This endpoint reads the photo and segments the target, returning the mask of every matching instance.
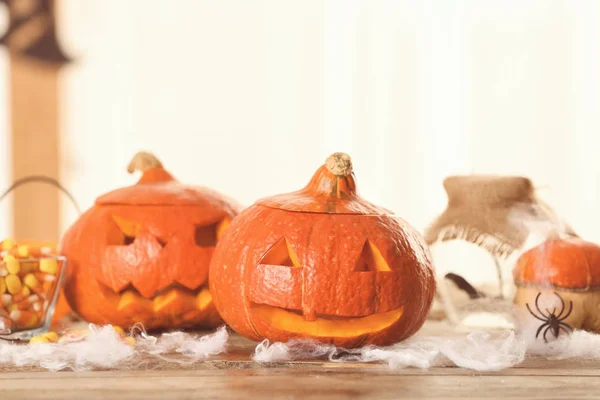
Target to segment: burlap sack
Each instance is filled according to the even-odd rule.
[[[557,216],[556,212],[537,197],[531,180],[524,177],[508,176],[467,175],[469,176],[450,176],[443,181],[448,198],[447,209],[425,230],[425,239],[430,245],[436,242],[460,239],[476,244],[498,257],[506,257],[523,246],[532,230],[538,228],[546,231],[548,237],[563,234],[576,236],[575,232]]]

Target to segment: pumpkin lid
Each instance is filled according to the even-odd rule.
[[[325,164],[318,169],[307,186],[300,190],[292,193],[282,194],[262,199],[257,202],[258,205],[295,212],[339,214],[376,215],[392,214],[392,212],[381,207],[374,205],[363,199],[358,195],[350,156],[344,153],[335,153],[326,159]]]
[[[566,239],[555,239],[549,240],[525,252],[518,260],[513,272],[515,283],[520,286],[542,286],[583,291],[600,288],[600,246],[575,237]]]
[[[152,154],[145,152],[139,152],[133,158],[128,167],[128,172],[133,173],[138,170],[143,173],[139,181],[134,185],[117,189],[99,197],[95,200],[97,205],[157,205],[200,206],[219,203],[223,202],[218,194],[206,188],[200,188],[187,186],[179,182],[168,172],[164,169],[161,162]]]

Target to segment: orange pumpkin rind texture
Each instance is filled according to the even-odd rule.
[[[555,239],[549,240],[523,253],[517,261],[513,274],[517,286],[543,286],[576,291],[584,291],[600,289],[600,246],[574,237],[567,239]]]
[[[358,195],[350,157],[342,153],[335,153],[319,168],[305,189],[264,199],[245,210],[232,221],[213,254],[209,275],[210,289],[217,309],[222,317],[234,330],[253,340],[286,341],[293,338],[308,338],[349,348],[370,344],[387,345],[403,340],[414,334],[423,325],[432,302],[435,289],[434,271],[428,248],[419,233],[403,220],[394,216],[391,212],[368,202]]]
[[[189,327],[215,327],[222,323],[214,306],[208,290],[208,269],[215,246],[240,207],[229,199],[209,189],[182,185],[172,176],[152,154],[139,152],[128,166],[129,173],[141,169],[142,175],[137,184],[112,191],[98,198],[95,205],[83,215],[65,234],[61,243],[61,252],[67,256],[69,262],[64,291],[70,306],[84,319],[95,324],[112,324],[128,328],[137,323],[142,323],[146,329],[163,329]]]

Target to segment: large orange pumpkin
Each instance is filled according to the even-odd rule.
[[[139,169],[144,173],[137,184],[116,190],[98,198],[94,206],[84,214],[65,234],[62,241],[62,252],[69,260],[64,292],[71,307],[87,321],[100,324],[113,323],[127,328],[140,321],[147,329],[198,326],[214,327],[221,322],[215,309],[207,285],[209,263],[216,244],[225,228],[236,213],[237,206],[219,194],[204,188],[185,186],[173,178],[150,153],[138,153],[130,165],[129,172]]]
[[[238,333],[255,340],[267,339],[279,341],[302,337],[346,347],[354,347],[369,344],[387,345],[409,337],[423,325],[433,299],[435,282],[430,254],[421,236],[403,220],[392,216],[390,212],[368,202],[357,195],[350,157],[342,153],[334,153],[318,171],[303,190],[260,200],[236,217],[216,248],[210,267],[210,288],[217,308],[223,319]]]

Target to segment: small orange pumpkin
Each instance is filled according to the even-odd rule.
[[[231,219],[236,215],[238,207],[222,196],[205,188],[185,186],[174,179],[150,153],[137,153],[129,167],[129,173],[140,170],[144,173],[137,184],[116,190],[98,198],[94,206],[89,210],[67,231],[62,240],[62,252],[69,260],[64,292],[71,307],[87,321],[100,324],[112,323],[126,328],[140,321],[147,329],[198,326],[214,327],[221,322],[213,305],[207,284],[209,262],[216,244]]]
[[[210,269],[210,287],[217,309],[225,321],[240,334],[255,340],[268,339],[282,342],[295,337],[309,338],[346,347],[354,347],[369,344],[387,345],[409,337],[423,325],[432,302],[435,289],[435,281],[430,254],[421,236],[403,220],[393,217],[390,212],[366,201],[358,196],[349,155],[335,152],[317,172],[303,190],[260,200],[236,217],[215,250]]]
[[[562,333],[567,333],[574,328],[600,332],[600,246],[575,237],[564,239],[551,239],[527,251],[518,259],[513,273],[517,290],[514,302],[528,311],[527,315],[539,324],[537,338],[557,337]]]

